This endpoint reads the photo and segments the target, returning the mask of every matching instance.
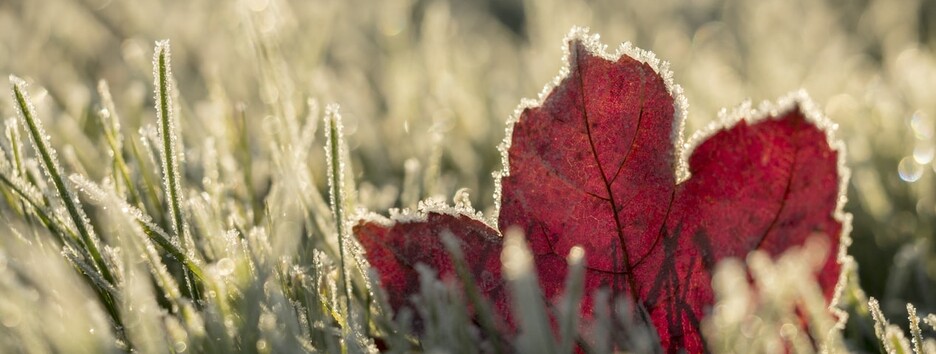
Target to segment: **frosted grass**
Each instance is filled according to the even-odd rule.
[[[173,235],[180,238],[182,244],[188,244],[186,225],[183,217],[181,183],[179,162],[182,152],[178,147],[178,133],[176,127],[176,120],[173,112],[170,55],[170,46],[168,40],[157,42],[153,60],[153,67],[158,133],[160,144],[161,160],[163,179],[163,189],[165,193],[166,204],[170,217]]]
[[[101,274],[107,282],[113,282],[114,278],[110,271],[110,267],[105,262],[100,253],[97,238],[82,207],[81,203],[63,177],[62,169],[57,160],[55,150],[50,147],[49,138],[41,123],[35,115],[35,109],[29,99],[25,81],[17,77],[10,75],[10,81],[13,89],[13,93],[21,122],[27,131],[34,150],[39,156],[45,174],[53,184],[58,195],[67,210],[70,217],[76,228],[84,249],[89,253],[95,273]]]
[[[349,318],[351,313],[351,293],[346,262],[346,240],[349,236],[347,229],[346,209],[345,164],[342,131],[341,118],[338,112],[338,107],[334,105],[326,108],[325,122],[326,142],[326,157],[328,172],[329,192],[332,216],[335,223],[338,240],[340,282],[345,294],[345,310]]]
[[[90,198],[109,205],[111,210],[118,210],[127,217],[135,221],[136,225],[139,229],[131,228],[135,234],[138,230],[145,236],[144,247],[150,248],[150,238],[158,244],[178,261],[182,263],[199,279],[204,279],[204,274],[198,261],[184,252],[180,244],[176,242],[152,220],[147,214],[117,197],[112,195],[82,175],[70,175],[71,181],[77,185],[81,191],[87,194]],[[153,255],[147,254],[148,257]]]
[[[120,125],[120,120],[107,81],[101,80],[98,83],[98,93],[101,98],[103,107],[97,114],[102,124],[104,136],[110,149],[109,154],[113,160],[115,175],[115,180],[119,180],[118,184],[124,186],[125,190],[129,195],[129,204],[140,206],[141,198],[134,182],[131,177],[128,165],[123,156],[123,142],[124,138],[121,132]],[[124,190],[118,189],[118,194]]]
[[[41,117],[51,137],[62,158],[63,176],[80,172],[71,165],[86,167],[85,179],[133,207],[120,223],[106,217],[116,210],[83,191],[83,207],[100,237],[102,258],[113,265],[122,318],[129,326],[115,326],[90,279],[75,267],[93,271],[74,222],[37,154],[23,144],[18,119],[8,121],[3,150],[11,168],[0,174],[1,208],[0,266],[0,351],[126,351],[225,352],[248,351],[337,352],[374,351],[365,337],[382,339],[389,352],[469,348],[514,350],[518,344],[511,338],[492,340],[491,331],[460,316],[433,316],[423,327],[441,329],[430,336],[412,327],[413,308],[393,314],[351,238],[345,238],[345,268],[338,267],[337,225],[331,211],[325,132],[310,99],[341,103],[347,150],[338,159],[360,170],[344,172],[346,187],[358,180],[358,198],[347,192],[346,217],[360,204],[379,211],[391,207],[416,209],[421,199],[449,200],[450,195],[493,216],[493,182],[486,172],[498,169],[500,158],[493,147],[504,138],[503,123],[520,98],[534,94],[561,64],[560,39],[572,25],[588,25],[612,43],[630,40],[668,60],[689,101],[687,127],[703,127],[719,108],[747,99],[770,98],[804,85],[849,138],[857,195],[849,205],[861,222],[856,239],[896,243],[931,234],[933,177],[925,152],[902,144],[910,140],[920,147],[932,142],[931,82],[934,62],[922,36],[926,15],[917,2],[873,1],[849,4],[812,1],[649,2],[524,1],[522,33],[514,32],[489,13],[461,3],[390,0],[377,5],[356,1],[322,3],[275,1],[107,3],[98,8],[80,1],[63,9],[58,2],[21,2],[0,34],[1,66],[29,76],[50,88],[31,91]],[[146,259],[127,261],[141,220],[154,233],[149,236],[172,278],[181,286],[186,265],[157,241],[180,234],[173,230],[159,122],[153,121],[149,85],[139,78],[149,70],[151,45],[144,38],[172,38],[176,64],[168,82],[182,88],[169,94],[180,155],[178,166],[182,216],[191,223],[191,237],[206,280],[200,302],[182,294],[202,315],[204,328],[170,312]],[[640,308],[604,296],[595,306],[600,316],[590,323],[571,324],[575,318],[561,318],[567,299],[553,306],[559,327],[556,350],[566,351],[568,328],[576,329],[576,343],[599,353],[624,348],[633,352],[653,352],[657,341]],[[474,307],[476,301],[441,281],[427,278],[426,299],[435,299],[435,314]],[[881,302],[881,315],[902,316],[904,287],[920,276],[895,276]],[[867,300],[850,284],[844,293],[853,311],[850,326],[873,326]],[[349,288],[358,326],[343,334],[346,319],[341,310]],[[899,179],[904,156],[917,163],[912,186]],[[114,91],[94,95],[94,80],[106,76]],[[896,325],[882,328],[893,347],[902,343]],[[936,323],[927,304],[918,304],[923,323]],[[709,339],[744,337],[737,326]],[[0,101],[5,116],[15,116],[15,101]],[[923,351],[932,350],[931,329],[923,328]],[[913,330],[903,336],[907,351],[915,349]],[[741,306],[725,297],[712,310]],[[925,263],[908,263],[898,269],[925,269]],[[73,146],[77,159],[67,159],[67,145]],[[792,314],[773,314],[773,319],[789,319]],[[869,61],[865,48],[879,51]],[[934,259],[921,251],[916,260]],[[47,21],[50,12],[63,20]],[[468,187],[471,196],[455,192]],[[704,14],[719,15],[709,23]]]
[[[193,255],[194,242],[191,238],[183,209],[182,180],[180,176],[180,161],[184,161],[183,150],[179,148],[179,135],[176,127],[177,123],[173,110],[173,93],[170,58],[170,47],[168,39],[156,43],[153,60],[153,69],[158,130],[161,143],[160,147],[163,177],[163,188],[165,195],[165,202],[170,218],[173,237],[178,238],[182,249],[189,252],[189,256]],[[186,271],[185,276],[185,283],[189,292],[198,298],[198,287],[195,283],[196,279]]]
[[[78,172],[67,179],[96,205],[96,214],[107,228],[104,258],[116,272],[113,283],[92,273],[87,279],[113,298],[113,321],[132,321],[133,326],[114,325],[114,345],[124,350],[152,350],[163,340],[178,351],[227,352],[240,350],[367,353],[377,351],[379,338],[391,352],[446,350],[509,352],[514,350],[565,353],[584,348],[600,354],[626,348],[642,352],[658,350],[655,332],[642,308],[604,294],[596,297],[597,318],[583,322],[579,317],[586,256],[578,248],[570,255],[566,291],[554,308],[543,301],[530,255],[521,235],[509,234],[502,259],[512,296],[518,336],[501,334],[504,320],[480,294],[458,244],[450,234],[440,234],[464,287],[437,278],[434,271],[420,266],[420,291],[412,307],[393,314],[348,227],[349,210],[357,204],[350,154],[337,106],[329,105],[325,110],[321,151],[316,146],[318,104],[309,104],[310,111],[299,133],[270,144],[274,169],[266,192],[238,184],[251,182],[253,174],[224,166],[225,158],[253,165],[250,139],[243,134],[233,150],[211,135],[193,149],[193,161],[200,162],[201,180],[183,194],[184,146],[173,115],[168,43],[160,42],[154,50],[154,78],[158,123],[139,129],[140,148],[132,136],[125,145],[107,84],[99,84],[104,109],[99,112],[105,147],[115,171],[99,183]],[[15,194],[39,211],[49,209],[50,230],[60,223],[65,230],[78,227],[68,220],[53,222],[66,216],[47,204],[49,186],[21,179],[3,154],[0,175]],[[429,211],[460,213],[481,219],[466,188],[454,192],[454,208],[432,199],[417,203],[417,211],[400,211],[394,218],[417,218]],[[419,160],[411,160],[407,193],[413,199],[437,189],[424,178],[438,179],[439,162],[430,162],[430,171],[421,172]],[[324,152],[318,166],[325,169],[329,200],[323,201],[315,181],[314,150]],[[90,274],[94,267],[83,259],[80,246],[63,252],[78,270]],[[147,181],[147,166],[162,166],[162,185]],[[821,302],[806,302],[809,315],[822,314],[825,310]],[[811,334],[819,339],[831,330],[828,322],[821,322]],[[281,120],[267,120],[272,136],[284,131]],[[137,204],[132,202],[136,179],[144,180]],[[243,115],[227,117],[246,127]],[[186,212],[192,213],[193,227],[190,231]],[[777,315],[789,321],[793,312]],[[417,328],[410,326],[413,318],[419,319]]]

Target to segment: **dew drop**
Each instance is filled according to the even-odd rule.
[[[758,336],[760,331],[763,320],[759,317],[754,315],[749,315],[745,321],[748,325],[741,327],[741,332],[745,337],[750,338],[754,338]]]
[[[798,334],[798,330],[796,326],[790,323],[786,323],[781,326],[780,331],[780,336],[788,340],[796,338]]]
[[[933,203],[929,199],[921,198],[916,204],[916,210],[917,214],[922,216],[929,215],[933,212]]]
[[[936,149],[930,144],[927,142],[918,144],[914,149],[913,153],[913,157],[916,162],[920,164],[925,164],[930,163],[933,159],[936,153]]]
[[[925,140],[931,138],[933,135],[933,123],[926,114],[921,111],[917,111],[913,113],[910,121],[910,125],[914,133],[918,139]]]
[[[217,271],[221,276],[225,276],[229,275],[234,272],[235,265],[234,261],[229,258],[224,258],[219,260],[217,264]]]
[[[917,163],[913,158],[909,157],[904,157],[900,162],[898,166],[898,171],[900,178],[904,181],[912,183],[918,181],[922,177],[924,170],[923,166]]]

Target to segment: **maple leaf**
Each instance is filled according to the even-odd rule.
[[[358,221],[353,229],[389,295],[391,306],[401,308],[418,289],[418,275],[413,267],[420,262],[438,270],[441,277],[454,277],[455,270],[439,236],[446,232],[460,241],[469,269],[481,291],[509,322],[509,303],[501,273],[502,231],[515,226],[522,230],[532,251],[540,284],[547,299],[556,300],[562,292],[567,268],[566,258],[573,246],[583,247],[587,260],[582,316],[591,318],[594,290],[605,287],[620,296],[626,296],[646,310],[666,350],[705,351],[699,327],[713,300],[711,277],[716,263],[725,258],[744,257],[756,248],[775,256],[812,238],[823,238],[832,249],[816,277],[833,309],[847,240],[850,216],[842,212],[847,175],[842,144],[833,138],[834,125],[821,115],[804,93],[798,92],[755,110],[745,104],[685,142],[681,132],[687,106],[680,87],[672,83],[668,65],[649,53],[625,44],[611,56],[595,35],[575,27],[566,39],[566,65],[556,80],[545,88],[538,101],[523,100],[509,126],[501,150],[505,170],[495,174],[497,220],[486,220],[474,211],[423,202],[417,212],[395,213],[389,218],[371,216]]]

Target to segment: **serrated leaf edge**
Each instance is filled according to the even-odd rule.
[[[745,101],[731,110],[721,109],[716,120],[693,133],[689,139],[685,138],[685,125],[688,109],[688,103],[681,86],[675,83],[669,63],[656,57],[653,52],[635,47],[629,42],[622,43],[613,53],[608,53],[598,34],[590,34],[588,28],[575,26],[570,30],[563,42],[563,64],[557,76],[543,87],[536,99],[523,98],[506,123],[505,138],[497,147],[501,154],[502,169],[492,173],[495,180],[495,210],[487,217],[470,207],[451,206],[444,202],[431,198],[420,201],[416,209],[390,209],[389,217],[360,208],[353,217],[354,223],[372,222],[389,228],[396,223],[426,222],[429,213],[463,216],[485,223],[498,235],[503,237],[497,226],[501,208],[502,179],[509,176],[509,149],[511,145],[513,130],[525,110],[542,106],[548,95],[570,74],[570,44],[579,40],[590,54],[615,62],[624,54],[649,66],[663,79],[666,88],[674,102],[674,116],[671,137],[675,159],[673,167],[677,186],[690,178],[689,159],[697,146],[721,130],[729,129],[742,121],[752,124],[771,118],[776,119],[798,108],[807,121],[825,133],[828,146],[837,154],[838,194],[833,218],[842,224],[836,260],[842,269],[855,261],[846,252],[851,243],[852,215],[843,210],[847,200],[846,192],[851,173],[846,164],[846,145],[834,135],[839,126],[828,118],[803,89],[791,92],[774,101],[763,101],[755,108],[750,101]],[[846,283],[846,272],[841,271],[828,309],[838,317],[836,328],[843,328],[848,315],[837,306]]]

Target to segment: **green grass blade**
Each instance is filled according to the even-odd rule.
[[[3,195],[3,197],[9,207],[16,213],[22,217],[26,217],[26,208],[13,194],[7,187],[2,187],[0,191]],[[9,168],[9,158],[7,149],[0,145],[0,173],[5,173]]]
[[[52,232],[52,235],[56,236],[61,245],[67,245],[78,249],[82,249],[77,243],[79,236],[62,221],[57,219],[55,214],[46,204],[42,194],[35,186],[24,179],[15,172],[5,156],[0,156],[0,182],[7,187],[4,191],[9,190],[14,197],[18,197],[21,206],[22,205],[24,214],[30,211],[35,214],[43,225]]]
[[[338,236],[339,260],[341,283],[345,293],[345,308],[350,314],[351,293],[345,256],[345,240],[347,232],[345,222],[345,189],[343,151],[341,119],[337,106],[329,106],[325,115],[326,141],[326,158],[328,162],[328,178],[329,182],[331,210],[335,221]]]
[[[136,162],[138,167],[143,189],[141,209],[148,210],[153,214],[158,223],[168,224],[164,210],[161,206],[160,197],[160,193],[158,185],[154,180],[156,176],[150,176],[150,172],[158,168],[151,150],[147,144],[147,139],[142,133],[142,128],[139,137],[139,142],[145,146],[141,149],[137,144],[137,140],[132,137],[128,139],[131,155]]]
[[[180,148],[180,143],[172,108],[170,49],[169,40],[164,40],[156,43],[154,54],[154,81],[159,134],[162,147],[161,152],[165,199],[168,207],[173,235],[179,239],[182,250],[194,245],[190,237],[187,223],[183,215],[182,203],[182,181],[179,163],[183,152]],[[198,297],[194,278],[186,271],[187,286],[190,294],[194,297]]]
[[[108,85],[106,81],[100,80],[98,86],[98,92],[101,98],[104,109],[99,112],[98,116],[102,124],[105,139],[113,155],[115,166],[120,178],[127,190],[130,204],[133,205],[142,206],[140,196],[135,183],[130,176],[129,168],[126,163],[123,157],[123,137],[120,130],[120,119],[116,112],[116,108]]]
[[[122,239],[128,252],[136,252],[136,259],[144,259],[161,293],[170,302],[172,313],[179,313],[186,302],[179,289],[176,280],[171,276],[151,240],[160,238],[154,238],[144,231],[144,227],[148,226],[145,216],[116,196],[113,190],[107,191],[81,175],[72,174],[70,180],[93,199],[105,205],[112,222],[120,226],[122,230],[129,230],[130,238]]]
[[[19,130],[16,124],[15,120],[8,120],[6,123],[6,127],[5,134],[10,146],[10,153],[15,170],[15,171],[21,175],[26,175],[24,163],[22,155],[22,141]]]
[[[120,210],[137,223],[142,233],[146,235],[148,239],[156,243],[178,261],[182,263],[197,279],[204,280],[204,272],[199,262],[191,258],[182,250],[180,246],[172,242],[168,234],[152,221],[152,218],[141,210],[119,199],[112,196],[99,186],[81,175],[74,174],[70,176],[71,181],[79,186],[81,190],[94,200],[103,200]]]
[[[7,140],[9,144],[9,152],[13,165],[13,170],[3,172],[10,178],[23,177],[25,182],[20,186],[36,186],[36,180],[33,174],[27,173],[26,160],[23,155],[23,145],[22,138],[15,119],[10,119],[6,121],[6,127],[5,132]],[[40,193],[39,198],[35,201],[41,201],[43,205],[49,205],[49,201],[46,195]],[[24,216],[29,208],[23,202],[19,206]],[[28,222],[32,222],[32,218],[27,218]],[[66,236],[62,232],[57,235]]]
[[[184,240],[185,227],[182,209],[181,181],[178,161],[182,152],[177,149],[177,133],[172,109],[171,84],[170,48],[168,40],[157,42],[154,55],[154,81],[159,134],[161,145],[161,154],[165,196],[170,218],[173,234],[182,238],[183,245],[188,240]]]
[[[100,253],[97,239],[79,200],[62,176],[61,169],[41,122],[35,116],[35,110],[30,101],[26,89],[26,83],[21,79],[11,75],[10,79],[17,108],[22,122],[27,131],[33,146],[40,158],[40,163],[65,207],[73,222],[83,245],[92,258],[94,269],[113,285],[114,279],[107,264]]]

